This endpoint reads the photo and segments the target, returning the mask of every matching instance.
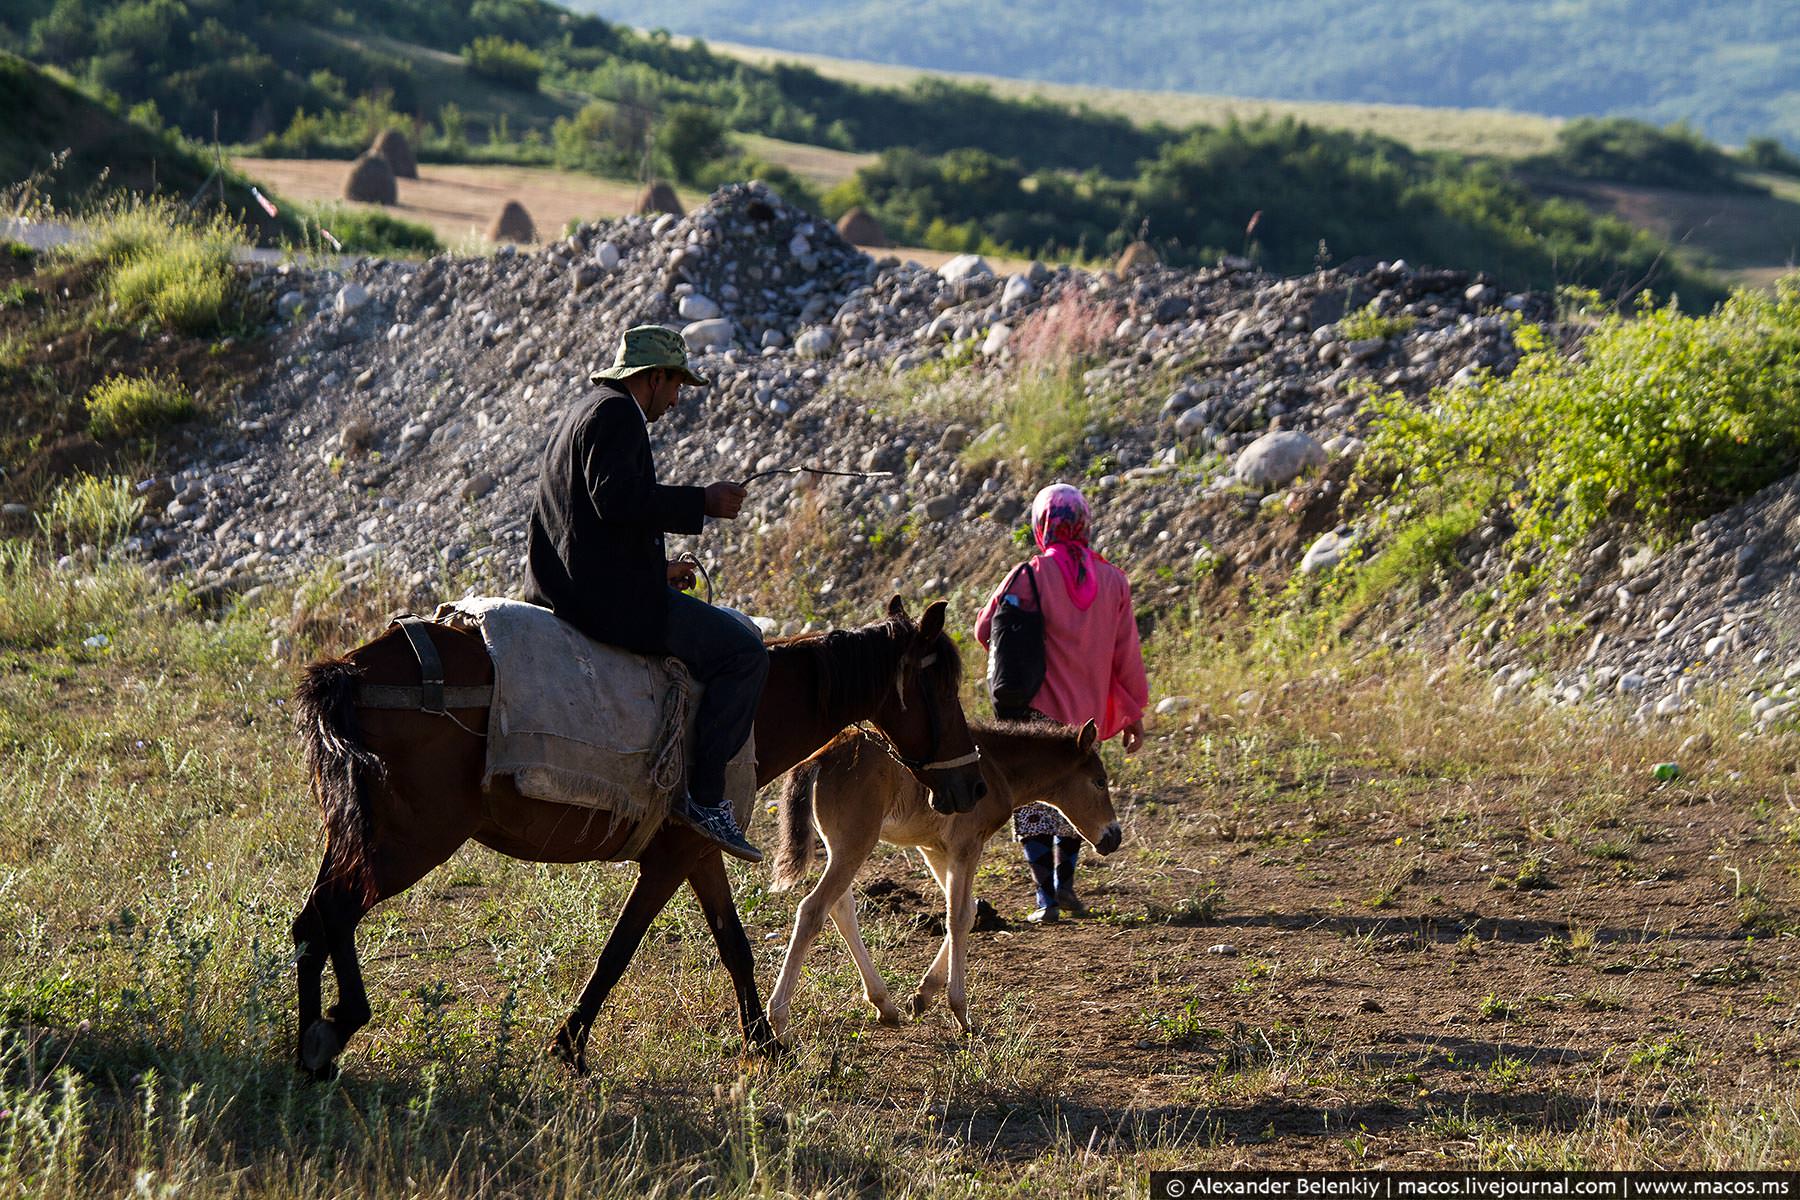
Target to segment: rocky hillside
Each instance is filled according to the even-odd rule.
[[[1356,537],[1340,493],[1364,433],[1361,398],[1370,383],[1414,397],[1516,364],[1510,315],[1551,320],[1544,297],[1499,292],[1480,276],[1387,263],[1281,280],[1232,259],[1197,273],[1153,268],[1124,275],[1042,267],[1004,279],[969,257],[935,270],[866,256],[759,184],[727,187],[694,213],[586,227],[536,253],[410,263],[363,261],[341,272],[282,265],[257,278],[285,322],[269,381],[246,397],[201,461],[143,486],[152,507],[142,549],[172,572],[191,568],[207,588],[236,591],[327,568],[352,584],[379,570],[409,585],[421,605],[460,587],[515,588],[541,447],[557,411],[580,395],[630,324],[680,325],[716,384],[654,427],[664,479],[700,483],[807,464],[875,473],[867,478],[773,474],[754,482],[744,517],[692,540],[724,599],[785,630],[866,613],[886,591],[956,595],[966,612],[1018,549],[1014,535],[1030,495],[1054,477],[1081,478],[1096,502],[1099,544],[1132,574],[1148,621],[1178,605],[1228,605],[1254,588],[1279,588],[1295,571],[1325,571]],[[1680,705],[1693,684],[1692,662],[1783,671],[1794,631],[1782,622],[1796,502],[1787,486],[1714,520],[1665,558],[1596,545],[1583,589],[1585,641],[1561,673],[1544,674],[1490,630],[1473,644],[1501,688],[1575,701],[1624,693],[1654,712]],[[1078,380],[1095,417],[1062,463],[1032,464],[1015,451],[1030,415],[995,405],[996,389],[1073,322],[1093,338],[1095,366]],[[1475,576],[1501,569],[1486,527],[1458,550]],[[1465,624],[1468,612],[1446,609],[1400,616],[1441,636]]]

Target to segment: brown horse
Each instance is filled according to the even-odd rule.
[[[1040,801],[1058,808],[1103,855],[1116,851],[1122,836],[1111,802],[1106,771],[1096,748],[1097,727],[1091,720],[1079,731],[1055,723],[975,723],[973,730],[990,790],[972,809],[948,816],[928,809],[924,792],[858,732],[847,732],[817,756],[792,771],[780,797],[780,840],[774,864],[774,890],[785,890],[802,881],[812,854],[815,824],[825,840],[829,858],[823,878],[799,906],[791,941],[767,1010],[777,1036],[783,1034],[803,962],[828,912],[852,953],[864,981],[865,995],[883,1023],[897,1023],[901,1016],[859,935],[850,883],[878,841],[919,848],[946,898],[946,938],[910,1003],[915,1018],[947,987],[950,1011],[965,1032],[971,1031],[965,987],[966,941],[974,919],[973,878],[984,847],[1017,807]]]
[[[449,716],[404,709],[359,707],[357,690],[364,685],[415,685],[422,670],[404,635],[395,628],[344,657],[312,663],[299,686],[297,700],[313,782],[329,835],[318,878],[292,930],[298,952],[298,1065],[315,1078],[329,1078],[348,1039],[371,1015],[354,945],[355,925],[375,904],[408,888],[470,840],[523,860],[563,863],[610,859],[623,848],[632,830],[594,819],[593,811],[523,797],[503,778],[484,790],[486,708],[454,708]],[[916,625],[895,596],[887,619],[866,627],[778,641],[770,646],[771,668],[755,721],[759,787],[817,751],[848,725],[867,720],[947,812],[972,808],[987,790],[959,700],[960,661],[944,629],[945,604],[933,603]],[[637,854],[641,870],[578,1002],[552,1041],[549,1050],[582,1072],[588,1035],[606,995],[620,977],[652,920],[685,880],[698,899],[735,988],[743,1034],[749,1046],[768,1051],[778,1046],[761,1007],[750,945],[742,928],[719,849],[689,828],[671,820]],[[451,690],[492,684],[493,667],[479,637],[433,624],[428,629]],[[328,956],[336,976],[338,1003],[321,1016],[323,968]],[[472,699],[466,692],[447,701],[453,706]]]

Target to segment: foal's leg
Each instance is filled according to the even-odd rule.
[[[847,890],[837,898],[831,910],[831,916],[840,934],[846,943],[862,977],[866,1000],[877,1009],[879,1022],[894,1026],[901,1022],[901,1014],[860,935],[853,892]]]
[[[921,850],[946,896],[946,936],[939,952],[912,999],[912,1012],[915,1017],[921,1016],[939,991],[948,988],[948,1002],[953,1015],[965,1034],[972,1031],[967,1009],[965,974],[967,939],[973,920],[973,877],[976,863],[967,856],[936,849]]]
[[[742,1032],[747,1048],[770,1054],[781,1047],[763,1010],[756,983],[754,954],[739,917],[721,852],[715,849],[702,855],[699,863],[688,877],[688,882],[700,904],[714,937],[722,961],[731,977],[738,1005]]]
[[[665,827],[647,846],[641,863],[639,876],[606,941],[593,972],[581,994],[576,1007],[557,1032],[548,1050],[580,1074],[587,1071],[585,1048],[591,1028],[604,1001],[633,956],[652,920],[664,907],[691,870],[702,849],[697,836]]]
[[[879,826],[871,830],[832,830],[827,838],[828,863],[821,880],[800,904],[789,946],[770,1000],[769,1016],[778,1037],[786,1032],[792,999],[798,984],[802,965],[821,929],[826,915],[841,898],[847,895],[857,873],[879,838]],[[897,1020],[897,1012],[892,1016],[871,996],[884,1021]],[[859,939],[853,943],[853,949],[861,943]]]

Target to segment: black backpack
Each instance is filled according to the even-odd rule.
[[[1028,611],[1016,603],[1008,603],[1014,576],[1009,576],[991,622],[988,682],[996,714],[1005,717],[1021,717],[1042,686],[1046,674],[1045,628],[1040,595],[1031,566],[1027,563],[1016,569],[1025,571],[1038,606],[1035,611]]]

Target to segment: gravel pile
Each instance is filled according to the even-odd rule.
[[[328,567],[352,583],[379,569],[433,598],[453,576],[516,587],[539,453],[556,412],[583,393],[627,326],[651,321],[680,327],[716,387],[654,428],[664,479],[697,483],[805,463],[894,473],[864,480],[778,476],[755,484],[745,520],[712,526],[696,546],[712,561],[732,561],[823,497],[848,525],[844,559],[795,564],[817,586],[878,594],[895,582],[890,564],[858,574],[881,530],[908,523],[907,579],[924,589],[947,586],[955,572],[1017,553],[1008,536],[1048,472],[965,452],[1005,433],[994,412],[950,418],[930,398],[1012,369],[1012,339],[1042,311],[1072,298],[1106,318],[1099,364],[1083,380],[1090,399],[1125,418],[1092,430],[1071,468],[1099,498],[1097,542],[1142,581],[1221,559],[1268,577],[1328,569],[1357,538],[1349,526],[1308,529],[1303,540],[1267,536],[1271,507],[1325,504],[1362,444],[1361,402],[1371,384],[1415,397],[1517,364],[1511,321],[1553,319],[1546,297],[1501,292],[1484,276],[1382,263],[1275,279],[1236,259],[1197,272],[1156,268],[1127,275],[1041,266],[1004,278],[970,255],[935,269],[861,254],[829,226],[755,183],[724,188],[690,215],[633,217],[581,229],[535,252],[411,263],[361,261],[344,270],[268,266],[257,278],[284,320],[277,364],[201,462],[144,485],[152,513],[144,548],[169,571],[194,570],[203,586],[238,591]],[[1542,674],[1501,643],[1480,650],[1500,690],[1577,703],[1625,695],[1646,716],[1679,710],[1710,670],[1750,677],[1778,721],[1800,700],[1790,608],[1800,524],[1800,484],[1783,484],[1696,529],[1695,537],[1660,558],[1609,545],[1593,547],[1577,609],[1592,650],[1569,670]],[[724,573],[725,600],[755,590]]]

